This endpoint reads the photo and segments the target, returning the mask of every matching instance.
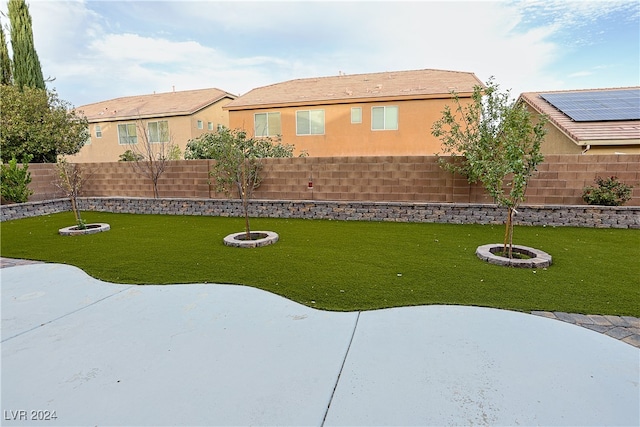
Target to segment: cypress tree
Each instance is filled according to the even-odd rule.
[[[25,86],[42,89],[46,89],[44,80],[40,64],[33,40],[32,26],[32,22],[28,7],[25,0],[8,0],[8,13],[11,26],[11,40],[13,52],[13,72],[14,84],[21,89]]]
[[[0,85],[8,85],[12,84],[11,74],[12,76],[11,67],[11,61],[8,52],[4,30],[0,23]]]

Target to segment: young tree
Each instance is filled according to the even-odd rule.
[[[453,93],[453,109],[446,105],[441,118],[433,125],[432,134],[441,139],[444,153],[451,156],[450,160],[439,158],[441,166],[450,171],[467,177],[470,183],[480,182],[498,205],[509,209],[505,225],[504,250],[511,259],[513,239],[513,215],[520,203],[524,200],[528,181],[544,158],[540,153],[540,146],[546,132],[544,128],[546,117],[540,116],[534,119],[524,105],[511,100],[509,91],[500,93],[498,84],[491,77],[485,87],[475,86],[470,104],[463,105],[457,94]]]
[[[89,138],[87,118],[72,109],[68,103],[59,99],[56,92],[26,87],[21,90],[16,86],[8,85],[0,85],[0,121],[2,132],[0,132],[0,157],[4,163],[14,157],[20,159],[27,155],[32,155],[34,163],[55,163],[58,155],[71,155],[77,153]]]
[[[11,26],[11,41],[13,53],[13,72],[14,84],[21,89],[24,87],[38,88],[44,90],[46,89],[39,59],[34,44],[32,26],[32,20],[25,0],[8,0],[8,14]]]
[[[235,187],[242,202],[245,224],[245,240],[251,239],[248,205],[254,190],[259,186],[262,180],[260,173],[263,167],[262,159],[268,157],[292,157],[294,147],[290,145],[284,145],[269,138],[249,138],[245,131],[223,128],[216,133],[207,133],[187,143],[185,158],[189,159],[202,158],[216,159],[210,175],[215,177],[218,191],[223,191],[229,196]]]
[[[58,173],[59,181],[56,185],[61,189],[70,200],[77,225],[79,229],[85,229],[86,225],[82,219],[77,204],[77,199],[79,196],[86,179],[84,172],[81,166],[77,164],[70,163],[64,158],[60,158],[57,163],[56,166]]]
[[[169,132],[166,122],[156,122],[150,123],[139,119],[136,124],[136,141],[124,141],[131,148],[120,156],[121,160],[130,161],[135,171],[139,174],[151,180],[153,186],[154,198],[159,198],[158,187],[158,182],[161,176],[166,170],[171,160],[178,160],[180,157],[179,148],[173,142],[173,138]]]
[[[12,64],[9,55],[5,35],[4,30],[0,20],[0,85],[12,85]]]

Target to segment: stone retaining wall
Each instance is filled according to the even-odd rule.
[[[8,204],[0,206],[0,221],[4,221],[52,214],[68,211],[71,211],[71,204],[69,199],[56,199],[44,201],[30,202],[18,204]]]
[[[320,219],[376,221],[453,223],[458,224],[503,224],[507,211],[492,204],[377,202],[339,201],[296,201],[252,200],[250,206],[250,216],[255,217]],[[596,227],[601,228],[631,228],[640,229],[640,206],[607,207],[581,205],[569,206],[530,206],[520,206],[514,222],[519,225]],[[241,201],[235,199],[167,199],[104,197],[79,198],[80,210],[120,213],[186,215],[243,217]],[[1,206],[2,221],[71,210],[69,200],[58,200]]]

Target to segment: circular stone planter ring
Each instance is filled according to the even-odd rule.
[[[544,268],[549,267],[552,263],[552,257],[548,254],[540,250],[524,246],[516,245],[512,245],[513,253],[525,255],[528,259],[509,258],[497,255],[503,251],[504,244],[486,244],[488,245],[479,246],[476,251],[476,255],[481,259],[491,264],[524,268]]]
[[[110,225],[105,223],[94,223],[90,224],[87,224],[85,229],[81,229],[76,226],[72,226],[60,229],[59,230],[59,234],[65,236],[82,235],[91,234],[95,234],[101,232],[107,231],[110,229]]]
[[[249,240],[246,239],[246,233],[244,232],[235,233],[228,235],[224,238],[224,244],[228,246],[250,248],[266,246],[278,242],[279,236],[277,233],[269,231],[250,231],[251,239]]]

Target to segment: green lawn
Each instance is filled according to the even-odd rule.
[[[232,283],[254,286],[320,309],[347,311],[424,304],[452,304],[484,306],[524,311],[543,310],[579,313],[640,316],[640,230],[600,229],[558,227],[515,227],[515,243],[542,249],[553,256],[553,265],[547,269],[519,269],[496,266],[482,262],[475,255],[476,247],[483,244],[501,242],[503,226],[270,219],[252,219],[252,230],[275,230],[281,238],[275,245],[254,249],[224,247],[222,240],[225,235],[244,230],[241,218],[116,214],[87,212],[83,215],[88,222],[107,222],[112,226],[109,232],[84,236],[60,236],[57,229],[74,224],[72,213],[67,213],[3,222],[1,226],[1,256],[71,264],[104,281],[120,283],[156,284],[187,283]]]

